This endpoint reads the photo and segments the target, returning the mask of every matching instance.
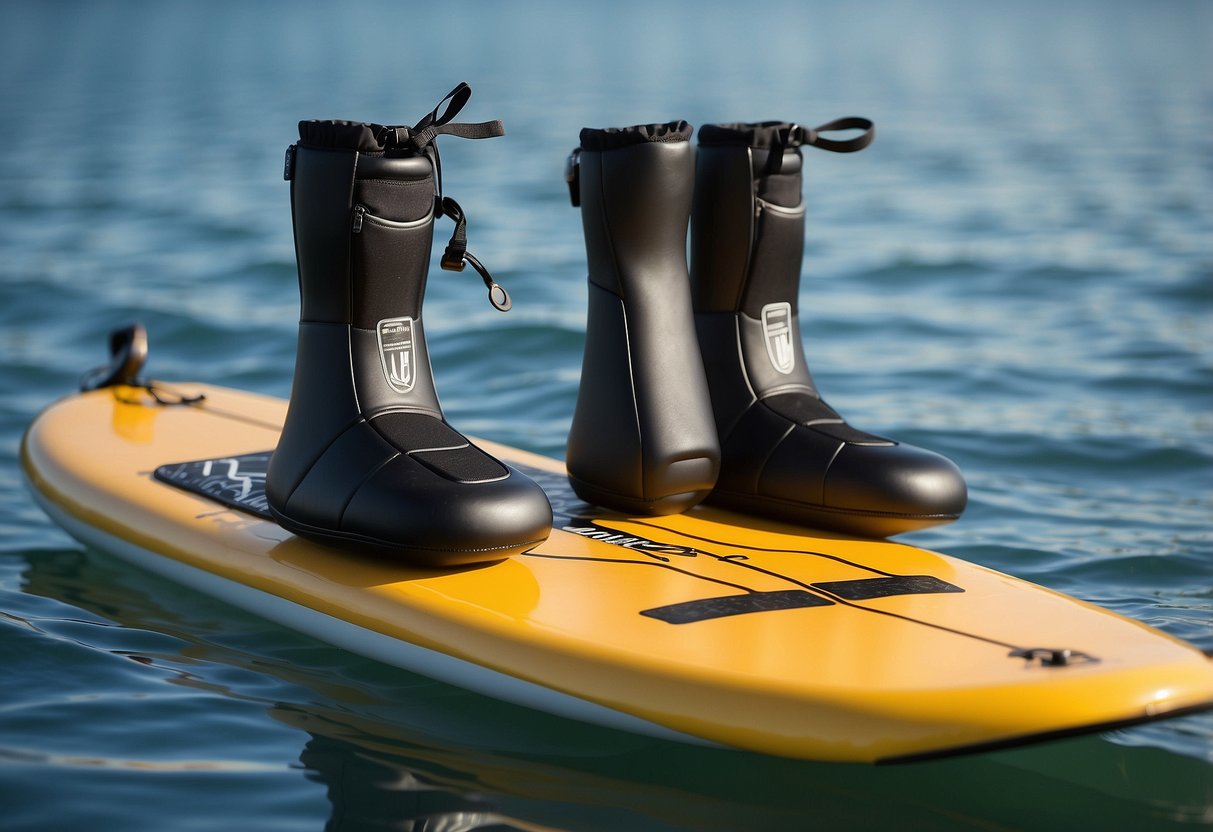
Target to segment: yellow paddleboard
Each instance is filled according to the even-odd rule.
[[[140,387],[111,387],[62,399],[37,417],[22,442],[22,464],[36,496],[49,514],[82,542],[343,648],[496,697],[576,719],[673,739],[817,760],[889,762],[1007,746],[1213,708],[1213,662],[1195,647],[1110,612],[988,569],[901,543],[844,538],[704,507],[668,517],[635,519],[579,503],[556,460],[485,442],[483,448],[540,481],[553,503],[556,531],[535,551],[499,563],[451,571],[431,571],[309,543],[264,518],[264,471],[286,413],[282,400],[217,387],[183,384],[156,398]]]

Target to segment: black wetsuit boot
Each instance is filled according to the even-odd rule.
[[[797,301],[804,241],[801,144],[842,152],[862,149],[873,137],[870,121],[846,118],[813,131],[785,123],[707,125],[700,129],[692,226],[691,270],[697,327],[722,448],[721,472],[709,502],[748,512],[863,536],[883,537],[954,520],[966,505],[966,485],[956,465],[938,454],[856,430],[823,401],[809,373],[801,343]],[[818,131],[864,129],[858,138],[834,141],[818,135]]]
[[[465,221],[456,203],[441,197],[435,137],[442,133],[477,139],[502,134],[500,123],[450,124],[471,93],[463,84],[443,101],[451,103],[440,117],[437,108],[413,128],[340,121],[301,121],[299,143],[288,150],[286,176],[290,181],[301,299],[298,351],[289,411],[266,477],[270,511],[286,529],[318,541],[399,557],[419,565],[443,567],[501,559],[533,547],[549,535],[552,518],[546,495],[533,481],[476,447],[446,423],[435,390],[420,316],[435,221],[440,212],[456,220],[456,233],[443,258],[443,267],[458,271],[469,261],[490,288],[490,301],[508,309],[508,297],[466,250]]]
[[[615,129],[581,131],[581,146],[570,158],[568,176],[575,206],[580,199],[589,267],[587,332],[580,387],[567,447],[567,467],[574,490],[583,500],[627,513],[657,515],[678,512],[697,504],[713,487],[719,466],[719,448],[694,327],[686,255],[686,238],[693,188],[694,164],[690,126],[683,121]]]

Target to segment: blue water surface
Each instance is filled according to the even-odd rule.
[[[878,140],[860,155],[807,154],[808,239],[799,307],[810,365],[828,400],[858,426],[943,452],[963,467],[972,501],[961,522],[904,538],[1074,594],[1213,650],[1213,6],[1206,2],[721,2],[277,2],[62,2],[0,4],[0,830],[609,829],[1163,829],[1213,825],[1213,718],[1198,716],[1028,749],[891,769],[815,764],[664,744],[538,715],[346,654],[78,546],[31,503],[16,462],[21,434],[35,414],[104,358],[108,330],[136,318],[152,333],[151,374],[289,395],[298,304],[283,154],[301,118],[340,118],[412,124],[461,79],[475,88],[466,119],[503,118],[508,136],[490,141],[442,140],[445,187],[469,213],[471,247],[515,297],[508,316],[491,310],[476,277],[433,271],[424,314],[439,391],[449,420],[463,431],[561,457],[579,379],[586,295],[581,227],[560,173],[580,129],[686,118],[693,123],[773,119],[815,124],[853,113],[876,121]]]

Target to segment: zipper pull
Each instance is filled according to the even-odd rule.
[[[488,298],[491,305],[499,311],[508,312],[512,307],[512,300],[505,288],[495,282],[485,267],[469,252],[465,252],[464,257],[467,263],[471,264],[481,277],[488,292]]]
[[[363,205],[359,204],[359,205],[354,206],[353,213],[352,232],[356,234],[361,233],[365,214],[367,209]]]
[[[580,196],[580,158],[581,148],[579,147],[571,152],[566,161],[564,172],[564,178],[569,188],[570,200],[573,207],[579,207],[581,203]]]

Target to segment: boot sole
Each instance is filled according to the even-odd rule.
[[[358,534],[317,527],[291,519],[269,505],[269,512],[280,526],[293,534],[321,544],[355,553],[381,555],[389,558],[406,560],[413,564],[435,568],[454,567],[496,563],[515,555],[522,554],[543,542],[545,538],[520,543],[481,549],[442,549],[405,545]]]
[[[737,511],[745,514],[762,516],[835,533],[841,533],[879,539],[948,523],[959,519],[959,514],[913,515],[852,510],[790,502],[770,497],[760,497],[714,490],[703,501],[713,506]]]
[[[710,492],[705,490],[699,490],[674,494],[651,500],[645,500],[623,495],[591,484],[570,475],[569,482],[577,496],[588,503],[618,512],[651,516],[660,516],[682,512],[703,501]]]

